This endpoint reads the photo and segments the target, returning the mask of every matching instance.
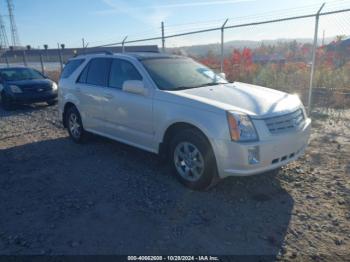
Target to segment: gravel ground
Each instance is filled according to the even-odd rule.
[[[156,156],[128,146],[99,137],[91,137],[85,145],[79,145],[72,143],[58,121],[56,106],[37,105],[10,112],[0,111],[0,254],[225,254],[241,254],[270,255],[274,258],[289,260],[306,258],[317,261],[330,260],[335,261],[349,259],[350,252],[350,139],[348,122],[333,122],[328,119],[314,122],[312,141],[304,157],[286,167],[277,175],[270,174],[245,178],[228,178],[208,192],[193,192],[185,188],[171,175],[167,166],[161,164]]]

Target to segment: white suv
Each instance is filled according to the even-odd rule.
[[[176,175],[181,182],[192,189],[206,189],[220,179],[229,176],[244,176],[262,173],[276,169],[298,158],[303,152],[308,143],[311,123],[298,96],[258,86],[236,82],[228,83],[222,75],[217,75],[213,71],[189,58],[157,53],[136,53],[114,54],[103,53],[79,56],[70,60],[64,69],[59,84],[59,112],[64,124],[74,142],[82,142],[87,132],[107,137],[157,154],[169,160]]]

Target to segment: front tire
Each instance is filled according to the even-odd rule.
[[[84,130],[82,122],[81,117],[78,111],[75,107],[70,107],[72,108],[69,108],[66,114],[66,119],[65,119],[68,132],[72,140],[77,143],[81,143],[84,142],[84,141],[86,134],[85,130]]]
[[[171,164],[173,171],[180,182],[186,186],[194,190],[204,190],[209,188],[217,179],[217,169],[215,157],[211,146],[203,134],[194,129],[188,129],[181,132],[174,137],[171,142],[170,149],[171,152],[170,157]]]

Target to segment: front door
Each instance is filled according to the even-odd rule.
[[[122,90],[123,83],[128,80],[137,80],[145,82],[142,76],[136,68],[131,62],[121,59],[112,59],[111,68],[109,79],[109,86],[104,93],[104,97],[108,97],[108,101],[105,108],[105,115],[106,123],[109,127],[109,134],[117,139],[130,144],[138,146],[151,151],[154,149],[153,114],[153,104],[152,93],[148,92],[144,95],[128,93]],[[145,89],[149,89],[146,85]]]

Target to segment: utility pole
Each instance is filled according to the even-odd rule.
[[[14,46],[14,48],[18,46],[20,46],[20,42],[17,28],[14,15],[14,8],[13,1],[11,0],[7,0],[7,4],[8,8],[10,22],[11,32],[12,46]]]
[[[322,44],[322,46],[324,46],[325,38],[325,30],[323,30]]]
[[[325,5],[325,3],[323,3],[318,11],[315,16],[315,26],[314,37],[312,55],[312,60],[310,78],[309,92],[308,103],[308,113],[309,117],[311,115],[312,101],[312,93],[314,77],[315,68],[316,54],[317,49],[318,33],[319,19],[320,13]]]

